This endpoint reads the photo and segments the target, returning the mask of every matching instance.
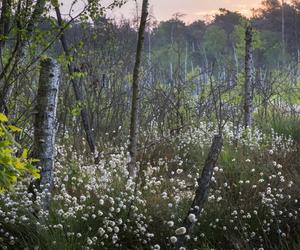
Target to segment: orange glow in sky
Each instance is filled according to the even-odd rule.
[[[253,8],[258,9],[261,5],[262,0],[149,0],[150,4],[151,14],[155,16],[158,21],[167,20],[171,18],[175,13],[179,13],[185,15],[181,18],[188,23],[198,19],[205,19],[210,18],[219,11],[220,8],[225,8],[232,11],[237,11],[246,16],[251,16]],[[118,17],[123,16],[126,18],[133,18],[136,14],[136,2],[133,0],[128,0],[129,2],[119,9],[114,10],[113,12],[108,15],[111,17]],[[111,0],[102,0],[102,3],[106,4],[111,2]],[[71,0],[60,0],[63,2],[71,2]],[[143,0],[137,0],[139,6]],[[285,0],[286,3],[291,2],[291,0]],[[67,4],[64,8],[67,9]]]

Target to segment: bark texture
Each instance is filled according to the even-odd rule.
[[[213,173],[214,168],[218,160],[223,144],[223,139],[222,135],[215,135],[207,158],[205,162],[203,170],[201,176],[197,181],[198,182],[198,186],[196,190],[195,196],[190,209],[184,221],[184,225],[183,225],[186,229],[186,233],[178,237],[178,241],[177,248],[184,247],[186,242],[186,235],[192,235],[194,227],[196,223],[196,220],[191,220],[192,217],[199,218],[201,212],[208,194],[211,180]]]
[[[33,157],[41,160],[36,164],[41,170],[41,178],[37,184],[39,191],[46,193],[42,201],[43,208],[48,210],[50,203],[50,194],[52,187],[55,144],[55,125],[58,94],[60,69],[56,61],[50,58],[46,58],[41,61],[41,66],[37,99],[36,114],[34,128],[34,140]]]
[[[244,100],[245,98],[244,107],[244,124],[246,128],[251,128],[252,124],[253,101],[253,92],[252,94],[253,88],[254,69],[253,64],[253,31],[251,25],[246,28],[245,40],[246,44],[245,55],[245,87]]]
[[[138,122],[139,88],[139,82],[140,68],[142,51],[145,37],[145,30],[147,21],[148,13],[148,0],[143,0],[142,11],[139,29],[137,45],[135,62],[133,74],[132,93],[131,111],[130,128],[130,143],[129,145],[130,161],[128,165],[129,176],[132,178],[136,177],[137,168],[136,164],[137,150],[137,144]]]

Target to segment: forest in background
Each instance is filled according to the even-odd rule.
[[[300,1],[289,3],[272,0],[264,0],[260,9],[253,10],[252,18],[247,18],[239,13],[222,9],[209,21],[199,20],[189,24],[183,23],[179,12],[170,20],[158,22],[148,12],[148,1],[144,0],[139,16],[132,19],[115,20],[106,18],[106,11],[121,7],[126,1],[111,1],[110,5],[104,7],[100,1],[89,0],[78,15],[61,15],[59,2],[54,0],[21,1],[3,0],[1,5],[0,28],[0,238],[0,248],[5,249],[258,249],[299,249],[299,197],[300,81]]]

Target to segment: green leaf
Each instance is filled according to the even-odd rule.
[[[22,132],[22,129],[19,128],[13,125],[8,125],[8,128],[13,132],[18,132],[16,133]]]
[[[7,116],[2,113],[0,113],[0,122],[7,122],[8,120]]]

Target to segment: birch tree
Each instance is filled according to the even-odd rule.
[[[56,61],[50,58],[45,58],[41,60],[41,65],[37,98],[36,113],[34,127],[34,136],[33,157],[39,160],[36,167],[41,170],[40,175],[40,179],[37,184],[37,187],[42,194],[42,208],[48,210],[50,205],[50,200],[53,178],[54,153],[55,149],[55,128],[56,114],[58,94],[60,70]]]

